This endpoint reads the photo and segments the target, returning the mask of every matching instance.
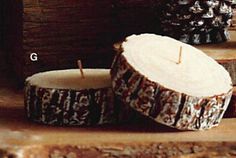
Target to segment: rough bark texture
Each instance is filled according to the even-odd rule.
[[[37,86],[31,85],[30,82],[26,82],[25,91],[25,106],[26,114],[29,120],[40,123],[44,124],[62,126],[84,126],[88,125],[93,126],[107,124],[117,124],[122,123],[131,122],[136,119],[141,119],[141,117],[134,111],[127,106],[123,106],[121,102],[115,98],[113,93],[112,88],[90,89],[79,90],[61,89],[48,88],[44,88]]]
[[[122,47],[116,56],[111,69],[112,85],[116,95],[128,106],[130,106],[134,109],[142,114],[151,118],[157,122],[182,130],[191,130],[208,129],[218,125],[229,103],[232,94],[232,90],[226,93],[213,96],[205,97],[195,97],[191,96],[168,89],[163,86],[149,80],[142,75],[138,72],[128,63],[126,59],[122,54]]]
[[[234,142],[221,143],[211,142],[178,142],[173,143],[152,143],[144,145],[140,144],[134,144],[136,145],[128,144],[122,144],[110,146],[109,145],[97,146],[73,146],[67,145],[61,146],[57,145],[45,146],[37,146],[23,149],[23,158],[27,158],[38,157],[40,154],[40,158],[92,158],[96,157],[103,158],[112,158],[116,157],[125,158],[141,158],[139,157],[146,158],[201,158],[205,157],[214,158],[218,158],[222,157],[229,158],[236,156],[236,143]],[[0,151],[0,156],[3,158],[21,158],[20,153],[15,150],[11,151],[7,150]]]
[[[96,125],[110,123],[117,121],[115,110],[113,93],[111,88],[96,89],[74,90],[66,90],[60,89],[44,88],[33,86],[28,82],[25,89],[25,105],[28,118],[33,121],[45,124],[54,125]]]
[[[48,89],[30,85],[30,83],[26,83],[25,96],[25,103],[27,115],[30,120],[41,123],[45,124],[54,125],[89,125],[110,123],[115,121],[115,111],[113,93],[111,88],[98,89],[78,90],[79,91],[72,90]]]
[[[193,44],[212,43],[217,43],[225,41],[229,39],[229,35],[227,29],[230,24],[230,20],[232,17],[232,7],[231,9],[232,1],[230,0],[203,1],[193,0],[195,1],[189,0],[184,0],[178,1],[170,0],[164,2],[161,17],[161,24],[162,30],[164,34],[180,40],[184,42]]]

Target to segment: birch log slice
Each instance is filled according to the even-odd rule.
[[[157,122],[182,130],[191,130],[208,129],[218,125],[229,103],[232,93],[232,82],[228,72],[220,65],[216,61],[209,57],[199,50],[191,46],[170,38],[151,34],[144,34],[140,35],[134,35],[127,38],[117,49],[117,54],[114,60],[111,71],[112,81],[112,86],[117,96],[126,104],[130,106],[142,114],[148,116]],[[182,45],[182,62],[178,65],[179,54],[179,50]]]
[[[27,78],[26,82],[25,91],[25,105],[28,118],[33,121],[45,124],[54,125],[98,125],[102,124],[111,123],[115,121],[114,101],[114,96],[112,91],[109,70],[103,69],[84,69],[85,78],[82,78],[79,70],[77,69],[68,70],[52,71],[41,73],[36,74],[31,77]]]

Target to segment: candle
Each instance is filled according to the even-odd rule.
[[[166,0],[162,5],[161,10],[161,14],[160,18],[162,30],[164,34],[172,37],[187,43],[195,44],[210,43],[216,43],[220,42],[225,41],[230,38],[227,30],[227,28],[231,23],[232,15],[233,15],[231,6],[233,1],[225,0],[206,1],[192,0],[180,0],[176,1],[170,0]]]
[[[160,123],[183,130],[192,130],[207,129],[212,127],[218,125],[227,107],[232,94],[232,81],[227,71],[214,60],[201,51],[191,46],[168,37],[160,36],[152,34],[143,34],[141,35],[133,35],[127,38],[120,46],[117,50],[117,55],[113,63],[111,71],[112,81],[112,86],[115,92],[116,96],[120,98],[124,103],[130,106],[142,114],[150,117]],[[181,62],[178,63],[180,49],[181,47]]]
[[[111,81],[109,71],[108,69],[83,69],[84,78],[79,69],[72,69],[68,70],[51,71],[40,73],[34,75],[26,79],[25,94],[25,103],[27,115],[30,120],[41,123],[45,124],[54,125],[96,125],[108,123],[113,123],[116,119],[116,115],[114,103],[114,98],[113,93],[111,87]]]

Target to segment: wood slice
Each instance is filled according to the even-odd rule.
[[[232,83],[229,75],[227,71],[213,60],[202,52],[193,47],[170,38],[149,34],[144,34],[138,36],[134,35],[127,38],[116,52],[118,52],[111,69],[112,85],[116,95],[127,105],[130,106],[142,114],[151,118],[157,122],[182,130],[191,130],[208,129],[218,125],[229,103],[232,93]],[[179,50],[180,47],[186,51],[182,53],[182,62],[178,64]]]
[[[109,70],[101,69],[84,69],[84,78],[81,78],[80,70],[74,69],[69,70],[53,71],[36,74],[26,80],[25,97],[25,106],[28,118],[35,122],[52,125],[98,125],[117,122],[117,118],[116,109],[114,103],[114,96],[111,87],[111,83],[110,79]]]

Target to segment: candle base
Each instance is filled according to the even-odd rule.
[[[117,45],[117,56],[116,56],[111,69],[112,85],[116,96],[122,100],[126,105],[131,107],[143,115],[148,117],[159,123],[181,130],[200,130],[209,129],[213,127],[218,126],[229,104],[232,94],[232,83],[228,72],[220,65],[202,52],[190,46],[175,40],[165,37],[154,35],[143,34],[145,35],[134,35],[127,38],[119,48]],[[183,45],[183,51],[187,49],[187,53],[183,53],[183,61],[181,65],[176,65],[170,58],[178,54],[179,43]],[[195,71],[197,65],[199,72]],[[175,48],[177,53],[173,53]],[[169,52],[166,50],[168,45]],[[204,76],[201,75],[204,71]]]
[[[117,124],[129,121],[129,118],[136,117],[136,114],[126,107],[123,107],[121,102],[114,98],[114,94],[111,85],[109,70],[101,69],[84,69],[84,73],[86,74],[86,78],[82,79],[79,70],[75,69],[67,70],[52,71],[36,74],[26,80],[25,87],[25,104],[26,114],[29,120],[42,124],[58,126],[94,126],[108,124]]]

